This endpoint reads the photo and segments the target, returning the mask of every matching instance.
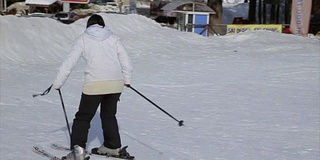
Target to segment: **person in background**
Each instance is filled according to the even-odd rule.
[[[84,72],[85,78],[82,94],[78,110],[73,121],[71,137],[71,148],[74,152],[70,153],[64,158],[68,160],[83,160],[87,156],[85,151],[90,123],[96,112],[99,105],[100,105],[100,114],[102,126],[104,141],[102,145],[97,150],[98,154],[117,156],[121,157],[120,153],[123,154],[123,150],[121,150],[121,141],[116,117],[117,107],[117,103],[123,90],[124,86],[130,87],[133,68],[132,67],[131,61],[124,46],[120,40],[105,24],[103,18],[99,15],[94,14],[88,19],[86,29],[76,40],[69,54],[59,69],[55,81],[54,79],[53,87],[58,90],[62,87],[65,82],[80,58],[81,56],[83,58],[86,64],[86,68]],[[129,155],[126,151],[127,156]]]

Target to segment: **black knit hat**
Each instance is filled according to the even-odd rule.
[[[90,27],[92,25],[97,24],[103,27],[105,27],[105,24],[103,18],[99,15],[95,14],[93,15],[88,19],[87,26],[86,28]]]

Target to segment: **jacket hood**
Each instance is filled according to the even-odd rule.
[[[103,41],[113,35],[113,33],[110,28],[106,26],[104,27],[103,27],[99,25],[95,24],[96,25],[93,25],[89,27],[85,30],[84,35],[93,40],[98,41]]]

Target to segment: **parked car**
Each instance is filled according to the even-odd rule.
[[[62,23],[69,24],[74,22],[75,20],[74,18],[75,14],[70,12],[59,12],[55,14],[54,14],[52,18],[53,18],[62,22]]]

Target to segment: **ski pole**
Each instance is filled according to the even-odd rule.
[[[65,118],[68,130],[69,135],[70,137],[70,141],[71,139],[71,133],[69,124],[66,112],[65,107],[62,96],[60,89],[58,89],[58,90],[60,97],[61,102],[64,113]]]
[[[66,122],[69,135],[70,139],[71,142],[71,132],[70,127],[67,116],[66,112],[65,107],[62,96],[61,91],[62,90],[58,89],[59,94],[62,106],[63,109]],[[47,95],[50,91],[53,85],[53,83],[50,87],[41,94],[34,94],[33,97],[42,96]],[[73,151],[73,155],[76,159],[76,155],[74,150],[74,146],[71,145],[72,153]]]
[[[62,96],[61,91],[62,90],[58,89],[59,94],[62,106],[63,109],[66,122],[68,131],[70,138],[70,143],[71,141],[71,132],[70,127],[67,116],[65,107]],[[71,143],[71,147],[73,154],[73,155],[76,160],[76,154],[74,150],[74,145],[73,147]]]
[[[65,118],[67,125],[68,130],[70,138],[71,138],[71,133],[69,124],[66,112],[65,107],[62,96],[60,89],[58,89],[58,90],[60,97],[61,102],[64,113]],[[50,86],[50,87],[41,94],[34,94],[33,97],[42,96],[47,95],[50,91],[53,85]]]
[[[149,102],[159,109],[166,114],[179,123],[179,126],[183,126],[184,125],[183,122],[185,121],[181,120],[180,121],[178,120],[163,109],[159,106],[153,102],[141,93],[131,86],[129,84],[127,87],[131,88],[131,89],[144,98]]]

